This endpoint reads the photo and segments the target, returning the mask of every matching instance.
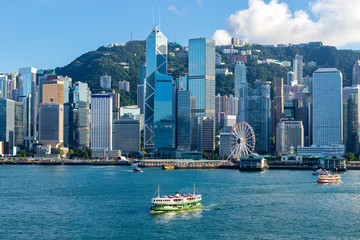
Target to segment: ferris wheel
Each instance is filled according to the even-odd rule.
[[[238,122],[232,129],[230,136],[230,154],[228,160],[231,159],[240,159],[243,155],[248,155],[254,152],[255,146],[255,136],[254,132],[252,128],[248,123],[244,122]]]

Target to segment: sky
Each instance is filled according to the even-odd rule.
[[[0,28],[1,32],[0,43],[0,72],[16,72],[19,68],[31,66],[45,69],[65,66],[84,53],[115,42],[119,43],[129,41],[132,35],[132,40],[145,40],[151,30],[154,15],[154,23],[159,23],[159,7],[161,16],[160,23],[161,29],[169,41],[176,41],[183,45],[187,45],[190,38],[206,37],[215,39],[216,44],[227,44],[231,37],[238,37],[248,42],[264,44],[289,43],[297,43],[313,41],[319,41],[342,48],[360,49],[360,0],[354,0],[176,0],[0,0]]]

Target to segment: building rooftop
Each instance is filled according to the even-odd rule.
[[[320,68],[316,70],[315,73],[327,73],[334,72],[338,72],[340,71],[336,68]]]

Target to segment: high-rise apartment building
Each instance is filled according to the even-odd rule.
[[[113,108],[112,98],[110,94],[92,94],[91,97],[91,148],[95,150],[112,150],[113,117],[112,115],[113,111],[112,106]]]
[[[111,76],[110,76],[104,75],[106,76],[101,76],[100,79],[100,87],[104,89],[111,89]]]
[[[313,75],[313,144],[318,146],[329,145],[340,145],[343,141],[343,110],[342,103],[343,105],[342,90],[342,74],[337,68],[318,68]]]
[[[287,85],[290,86],[292,86],[296,84],[294,82],[295,78],[295,73],[293,71],[289,71],[287,74]]]
[[[119,90],[121,91],[125,91],[129,92],[130,90],[130,82],[123,80],[125,81],[119,81],[118,86],[119,86]]]
[[[113,99],[113,119],[115,120],[120,118],[120,94],[115,92],[114,89],[111,94],[111,95]]]
[[[294,60],[293,59],[293,64],[294,80],[292,85],[301,84],[303,84],[303,56],[296,54]]]
[[[226,114],[229,115],[233,115],[238,116],[238,112],[239,108],[238,106],[239,100],[238,98],[233,96],[234,95],[229,95],[229,97],[227,97],[225,101],[226,105]]]
[[[39,109],[39,142],[44,145],[51,145],[55,147],[61,146],[59,145],[63,143],[63,137],[64,129],[63,131],[64,123],[63,119],[64,115],[64,108],[62,104],[43,103],[45,104],[40,104]]]
[[[360,60],[357,60],[354,65],[353,68],[352,84],[354,85],[356,84],[360,84]]]

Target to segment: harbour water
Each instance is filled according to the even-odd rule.
[[[134,173],[131,167],[123,166],[19,166],[1,165],[0,170],[0,239],[191,239],[325,239],[360,239],[360,171],[349,171],[342,174],[342,183],[335,185],[322,185],[316,183],[316,177],[309,171],[272,170],[264,172],[240,172],[236,170],[182,170],[166,171],[159,169],[144,169],[144,173]],[[203,195],[203,208],[192,211],[151,215],[149,211],[151,198],[154,194],[159,183],[162,194],[174,194],[176,190],[182,193],[191,193],[193,184],[196,183],[197,191]]]

